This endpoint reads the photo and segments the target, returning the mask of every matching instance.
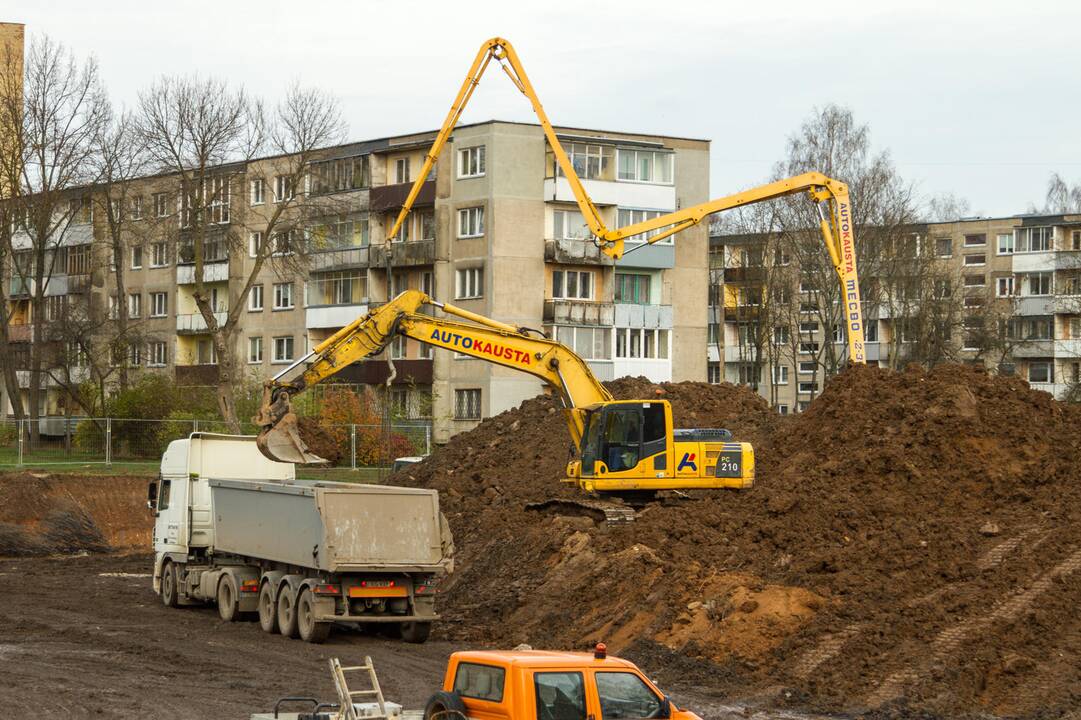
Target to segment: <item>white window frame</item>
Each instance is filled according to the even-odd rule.
[[[1013,297],[1016,293],[1016,278],[1012,276],[1000,277],[996,278],[996,297]],[[1008,289],[1005,293],[1002,292],[1004,281]]]
[[[484,235],[484,206],[474,206],[459,209],[457,215],[457,237],[461,239],[481,237]]]
[[[1055,372],[1054,362],[1050,360],[1035,360],[1029,362],[1026,374],[1027,381],[1030,383],[1046,384],[1054,382],[1054,370]],[[1034,380],[1032,377],[1033,369],[1038,366],[1047,368],[1047,378],[1043,380]]]
[[[481,177],[486,174],[486,145],[478,145],[459,149],[458,154],[458,170],[457,179],[464,179]]]
[[[468,268],[458,268],[456,272],[455,295],[456,299],[477,299],[483,297],[484,287],[484,267],[470,267]]]
[[[153,193],[154,209],[155,217],[160,218],[168,217],[169,211],[168,192]]]
[[[263,231],[250,231],[249,236],[248,252],[250,258],[257,258],[263,243]]]
[[[169,258],[168,243],[165,241],[158,241],[151,244],[151,262],[150,267],[152,268],[169,267]],[[157,252],[159,246],[162,250],[162,262],[158,263]]]
[[[786,365],[774,365],[771,372],[773,385],[789,385],[789,367]]]
[[[395,184],[410,183],[410,159],[407,155],[406,157],[395,158],[395,164],[394,168],[395,174]]]
[[[810,361],[801,360],[798,364],[798,374],[811,375],[815,374],[817,371],[817,362],[812,360]],[[806,369],[808,365],[810,369]]]
[[[483,397],[481,388],[455,388],[454,417],[455,420],[459,420],[472,421],[481,419],[483,412]],[[467,414],[460,413],[459,410],[463,405],[460,398],[468,398],[465,403]]]
[[[130,203],[130,220],[139,220],[143,219],[142,195],[137,195],[132,197]]]
[[[272,364],[282,364],[292,362],[295,356],[295,338],[292,336],[275,336],[273,339],[273,353]],[[290,349],[288,355],[284,355],[279,351],[286,348]]]
[[[296,189],[293,177],[286,175],[277,175],[274,179],[274,202],[279,203],[286,202],[295,199],[296,195]]]
[[[621,228],[660,217],[665,212],[660,210],[629,207],[617,207],[617,225]],[[662,231],[658,229],[627,238],[624,242],[632,244],[642,244]],[[674,235],[654,243],[656,245],[674,245]]]
[[[142,245],[133,245],[130,249],[130,269],[135,270],[143,269],[143,249]]]
[[[963,256],[963,263],[964,267],[981,267],[986,265],[986,256],[985,252],[980,254],[967,254]],[[979,258],[979,262],[970,262],[970,259],[974,259]]]
[[[266,182],[264,177],[257,177],[249,181],[249,190],[250,206],[256,206],[264,205],[266,201]]]
[[[262,364],[264,360],[263,336],[250,336],[248,346],[248,364]]]
[[[615,160],[616,164],[615,175],[617,182],[628,182],[670,186],[674,185],[675,163],[675,153],[671,151],[629,148],[617,148]],[[670,179],[666,181],[656,181],[657,155],[662,155],[668,157],[670,162],[668,173]],[[633,177],[623,177],[622,169],[622,157],[626,154],[633,154]],[[639,156],[651,155],[649,162],[649,178],[643,180],[641,171],[642,165]]]
[[[1015,233],[1011,232],[1009,233],[998,233],[996,236],[996,255],[1012,255],[1015,253],[1016,243]],[[1008,249],[1003,248],[1004,240],[1008,240]]]
[[[1053,272],[1048,271],[1038,272],[1026,273],[1026,281],[1024,285],[1027,291],[1025,292],[1025,296],[1044,297],[1051,296],[1054,292],[1054,285]],[[1048,279],[1048,291],[1036,293],[1032,291],[1033,279],[1037,277]]]
[[[168,313],[168,293],[164,291],[150,292],[151,305],[149,318],[159,318],[166,317]],[[161,307],[159,312],[159,303]]]
[[[294,283],[290,282],[284,282],[282,283],[274,283],[273,287],[274,297],[272,310],[291,310],[295,308],[295,302],[293,296],[294,289],[293,287]],[[284,299],[288,300],[288,304],[282,304],[280,301]]]
[[[556,300],[569,300],[594,301],[596,280],[594,272],[586,270],[553,270],[552,277],[552,298]],[[571,276],[574,276],[574,284],[577,290],[577,294],[573,295],[568,294],[567,290]],[[588,278],[588,292],[585,296],[581,294],[583,276]],[[559,294],[556,293],[557,275],[559,279]]]
[[[248,303],[247,307],[249,312],[262,312],[264,309],[264,288],[263,284],[255,284],[250,289],[248,295]]]
[[[151,341],[148,347],[148,358],[147,367],[165,367],[168,361],[167,344],[163,341]]]
[[[128,293],[128,315],[129,319],[134,319],[141,318],[142,314],[142,292]]]
[[[797,389],[798,394],[813,394],[818,392],[818,385],[817,381],[799,381]]]

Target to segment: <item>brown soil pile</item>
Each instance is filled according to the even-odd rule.
[[[144,511],[147,479],[140,477],[112,477],[49,475],[25,472],[0,475],[0,556],[18,556],[84,552],[106,552],[118,549],[144,549],[149,547],[152,521],[149,511]]]
[[[748,492],[718,491],[651,504],[632,525],[611,527],[563,507],[543,512],[526,510],[525,503],[557,496],[575,498],[577,492],[560,484],[569,441],[562,415],[548,398],[536,398],[459,436],[425,462],[390,480],[439,488],[460,549],[459,570],[447,584],[441,608],[450,620],[443,629],[454,638],[555,647],[581,646],[600,638],[655,667],[660,656],[684,682],[690,678],[723,690],[830,709],[898,708],[951,714],[984,712],[1021,714],[1069,708],[1081,700],[1081,550],[1080,411],[1027,388],[1024,382],[948,365],[928,373],[855,368],[834,379],[808,412],[793,418],[776,418],[763,401],[744,388],[686,383],[661,385],[626,379],[609,384],[617,398],[667,397],[680,427],[726,427],[757,446],[758,484]]]

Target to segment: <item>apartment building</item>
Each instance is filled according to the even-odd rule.
[[[0,22],[0,84],[5,88],[11,86],[18,89],[18,95],[22,90],[22,63],[24,56],[25,29],[24,25],[18,23]],[[0,136],[0,153],[12,152],[13,138]],[[0,382],[0,412],[9,405],[6,387]],[[6,179],[0,177],[0,199],[8,196],[9,192]]]
[[[395,237],[387,237],[436,133],[430,132],[347,144],[325,150],[310,166],[302,189],[282,182],[281,158],[266,158],[220,169],[215,182],[222,183],[204,253],[203,281],[221,322],[239,300],[261,242],[289,248],[305,242],[304,268],[269,263],[257,274],[237,326],[236,353],[253,377],[263,378],[280,371],[341,327],[405,289],[415,289],[507,323],[541,329],[577,350],[601,379],[640,374],[659,381],[705,378],[707,232],[698,227],[656,244],[628,243],[626,257],[616,262],[597,251],[539,125],[492,121],[457,128],[416,202],[410,218]],[[47,290],[59,313],[66,302],[85,302],[115,316],[122,303],[140,333],[124,360],[132,371],[165,372],[182,385],[210,385],[216,380],[218,357],[194,298],[194,260],[190,243],[174,228],[183,221],[166,176],[137,180],[127,194],[128,256],[109,261],[102,218],[90,200],[94,189],[72,196],[75,219],[62,239]],[[621,226],[708,199],[708,141],[566,128],[558,135],[608,225]],[[398,337],[388,349],[395,368],[388,399],[399,416],[431,418],[437,443],[542,391],[540,382],[521,373]],[[325,206],[326,214],[263,239],[260,218],[297,192]],[[338,377],[344,381],[382,387],[392,373],[385,357],[350,365]],[[10,277],[10,297],[20,306],[12,339],[28,348],[30,291]],[[115,297],[112,263],[123,263],[126,298]],[[50,388],[43,414],[60,412],[60,392]]]
[[[954,360],[983,364],[996,372],[1013,373],[1062,400],[1081,379],[1081,216],[1028,215],[993,218],[967,218],[953,222],[911,226],[909,250],[925,258],[931,271],[915,275],[935,287],[912,293],[908,303],[886,302],[882,288],[891,278],[876,277],[873,268],[862,274],[867,363],[888,366],[904,366],[916,342],[928,342],[927,337],[907,332],[913,316],[930,301],[950,308],[936,313],[941,325],[933,335],[949,348],[944,354]],[[832,359],[844,359],[846,348],[842,326],[824,327],[816,303],[818,293],[788,254],[774,247],[761,235],[714,235],[710,239],[710,318],[707,357],[709,380],[751,384],[782,413],[799,412],[819,393],[829,372],[822,349],[832,344]],[[771,328],[758,328],[765,294],[794,298],[795,313],[770,315]],[[905,284],[892,279],[895,290]]]

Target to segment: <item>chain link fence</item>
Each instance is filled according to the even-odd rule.
[[[193,419],[152,420],[117,418],[43,418],[38,420],[36,434],[31,420],[0,419],[0,468],[16,468],[61,465],[157,465],[170,441],[187,437],[194,432],[231,433],[225,422]],[[431,450],[431,425],[426,423],[381,425],[319,425],[325,437],[318,449],[329,461],[326,467],[357,470],[389,467],[397,457],[428,455]],[[242,423],[242,433],[255,435],[257,428],[249,423]]]

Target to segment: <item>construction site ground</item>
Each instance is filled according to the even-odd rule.
[[[253,623],[224,624],[211,608],[165,610],[149,588],[149,516],[144,505],[145,479],[18,474],[0,477],[0,557],[0,664],[0,708],[18,710],[70,708],[73,716],[241,717],[287,693],[331,695],[326,657],[373,655],[390,697],[416,708],[439,683],[445,658],[453,649],[476,646],[582,648],[603,639],[705,717],[869,714],[878,717],[1076,717],[1081,692],[1081,408],[1056,402],[1017,379],[991,377],[974,369],[948,365],[930,372],[855,368],[832,380],[807,413],[782,419],[748,389],[690,383],[655,385],[628,378],[608,384],[617,398],[668,398],[680,427],[727,427],[758,448],[758,485],[747,491],[697,492],[686,498],[665,497],[639,511],[635,523],[612,526],[592,508],[575,505],[576,491],[559,482],[567,456],[566,426],[553,400],[541,396],[461,434],[427,460],[391,476],[389,482],[437,488],[458,545],[458,570],[442,585],[437,639],[422,647],[357,633],[340,633],[323,647],[267,636]]]

